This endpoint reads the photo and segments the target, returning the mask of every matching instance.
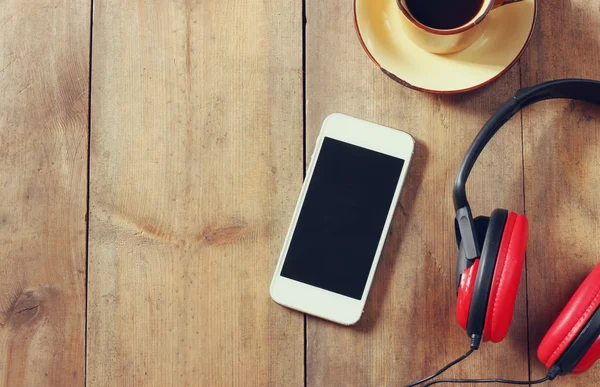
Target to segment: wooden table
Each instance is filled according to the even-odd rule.
[[[40,0],[29,2],[2,0],[0,8],[0,386],[395,386],[426,375],[466,351],[469,343],[454,318],[455,249],[450,189],[460,160],[478,129],[517,88],[561,77],[600,78],[600,10],[597,0],[542,0],[534,38],[519,63],[491,86],[459,96],[433,96],[409,90],[388,79],[367,59],[354,33],[351,0],[196,1]],[[495,206],[526,212],[531,222],[527,262],[511,330],[503,344],[487,345],[448,376],[540,378],[545,370],[536,358],[537,344],[579,283],[599,260],[600,190],[600,108],[563,99],[530,107],[511,120],[484,153],[470,180],[469,192],[475,212],[487,215]],[[325,115],[338,111],[409,131],[417,140],[415,158],[362,321],[348,329],[286,309],[269,300],[268,287],[303,178],[303,168]],[[600,381],[600,365],[586,374],[556,379],[555,386],[592,386]]]

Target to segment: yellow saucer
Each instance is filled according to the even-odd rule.
[[[445,55],[433,54],[422,49],[410,40],[403,31],[400,19],[403,16],[397,5],[396,0],[354,0],[355,27],[362,45],[369,56],[382,71],[401,84],[414,89],[426,92],[444,94],[464,92],[478,88],[492,82],[506,72],[518,59],[523,52],[533,33],[537,12],[537,0],[528,0],[504,6],[490,12],[483,21],[485,29],[481,37],[471,46],[457,53]]]

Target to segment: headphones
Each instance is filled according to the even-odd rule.
[[[492,137],[512,116],[525,107],[540,101],[558,98],[574,99],[600,104],[600,82],[580,79],[564,79],[544,83],[520,90],[496,112],[481,130],[471,145],[459,169],[454,186],[453,194],[456,217],[455,223],[458,249],[457,270],[457,296],[456,315],[458,322],[470,337],[472,350],[478,349],[481,341],[501,342],[505,337],[511,322],[525,256],[528,233],[528,219],[523,215],[503,209],[496,209],[490,215],[473,218],[466,194],[465,185],[472,168],[481,152]],[[544,337],[537,351],[538,359],[557,374],[580,373],[590,368],[600,357],[600,265],[597,265],[582,283]]]

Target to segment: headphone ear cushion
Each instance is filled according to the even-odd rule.
[[[506,338],[512,319],[524,261],[528,235],[528,219],[524,216],[509,211],[499,248],[487,305],[483,337],[485,341],[499,342]]]
[[[537,354],[540,361],[548,368],[552,367],[573,341],[576,338],[600,305],[600,263],[594,269],[588,276],[580,286],[547,332],[538,349]],[[586,364],[578,364],[576,370],[583,372],[586,368],[582,370],[583,366],[592,361],[588,367],[600,356],[600,350],[597,341],[592,348],[586,354],[591,354],[592,358],[586,360]]]

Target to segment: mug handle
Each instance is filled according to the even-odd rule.
[[[524,0],[495,0],[492,9],[495,9],[501,6],[506,5],[512,3],[523,1]]]

